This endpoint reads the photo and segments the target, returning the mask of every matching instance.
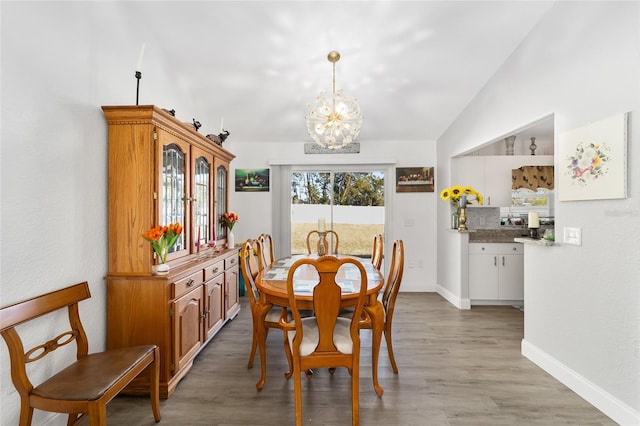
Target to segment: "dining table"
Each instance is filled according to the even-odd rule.
[[[362,263],[366,271],[367,277],[367,296],[364,309],[371,322],[372,338],[372,370],[373,386],[377,395],[381,397],[384,391],[378,381],[378,359],[384,325],[384,308],[377,296],[384,283],[384,277],[380,271],[373,266],[370,259],[344,255],[333,255],[339,258],[355,258]],[[290,256],[278,259],[258,274],[256,284],[260,294],[259,304],[264,305],[263,314],[258,320],[257,327],[263,327],[266,314],[273,305],[290,307],[287,286],[287,279],[290,268],[298,260],[302,258],[318,258],[318,254],[303,254]],[[299,310],[313,310],[313,299],[312,295],[314,280],[314,273],[317,274],[312,266],[307,264],[298,269],[293,279],[296,305]],[[360,275],[357,268],[351,264],[344,264],[338,272],[336,280],[342,288],[341,299],[341,308],[348,308],[356,305],[360,286]],[[262,374],[259,385],[264,384],[266,368],[266,361],[261,359]],[[261,340],[258,344],[265,345],[265,341]],[[260,353],[265,353],[262,347]]]

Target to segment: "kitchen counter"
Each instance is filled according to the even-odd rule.
[[[536,239],[528,237],[524,237],[522,238],[515,238],[514,241],[520,243],[535,245],[542,246],[551,246],[555,244],[554,241],[547,240],[543,239]]]
[[[529,235],[528,229],[522,228],[508,228],[506,229],[476,229],[469,233],[469,243],[513,243],[515,238],[521,238],[528,237]]]

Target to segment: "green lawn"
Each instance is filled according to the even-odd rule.
[[[369,257],[372,251],[374,235],[385,232],[382,224],[377,225],[345,224],[334,223],[333,230],[338,233],[339,239],[338,253],[365,257]],[[296,254],[307,253],[306,242],[306,237],[309,232],[317,229],[317,223],[292,223],[292,254]]]

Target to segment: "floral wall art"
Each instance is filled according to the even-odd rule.
[[[559,135],[557,142],[559,146],[558,189],[559,201],[611,199],[626,198],[626,158],[628,127],[628,113],[622,113],[579,128],[568,131]]]

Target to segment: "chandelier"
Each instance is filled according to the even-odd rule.
[[[323,91],[317,98],[315,102],[309,106],[306,118],[308,132],[315,142],[324,148],[337,149],[344,147],[355,140],[359,133],[363,119],[356,99],[347,97],[343,94],[342,89],[336,92],[335,73],[336,63],[340,58],[340,53],[333,51],[328,54],[328,59],[333,65],[333,97],[328,99]]]

